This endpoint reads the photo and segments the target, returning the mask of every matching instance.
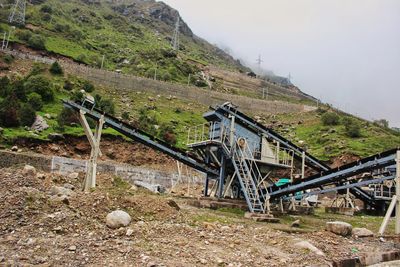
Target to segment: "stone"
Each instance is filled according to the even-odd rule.
[[[68,175],[68,178],[73,179],[77,179],[79,175],[79,173],[75,172],[71,173]]]
[[[362,237],[360,238],[365,237],[371,237],[375,234],[373,232],[366,228],[353,228],[352,233],[353,236]]]
[[[72,196],[76,193],[70,189],[63,187],[56,186],[52,186],[50,190],[50,195],[61,196]]]
[[[131,236],[132,235],[134,231],[133,230],[129,228],[126,233],[126,236]]]
[[[129,225],[131,221],[131,217],[130,216],[127,212],[120,210],[115,210],[107,215],[106,218],[106,224],[109,228],[116,229],[116,228],[125,227]]]
[[[291,227],[300,227],[300,220],[299,219],[295,220],[293,223],[292,221]]]
[[[172,199],[168,199],[167,202],[168,205],[172,207],[178,211],[180,210],[180,208],[177,203],[173,200]]]
[[[60,141],[65,139],[65,138],[62,134],[56,133],[51,133],[47,136],[50,141]]]
[[[11,151],[16,152],[18,151],[18,146],[13,146],[11,149]]]
[[[23,170],[23,174],[26,175],[36,175],[36,168],[30,165],[25,165]]]
[[[71,245],[68,249],[70,251],[76,251],[77,247],[75,245]]]
[[[62,186],[67,189],[74,190],[75,188],[75,186],[71,184],[67,183],[66,183]]]
[[[44,173],[37,173],[36,176],[36,178],[43,180],[47,177],[46,176]]]
[[[314,245],[307,241],[303,240],[304,241],[300,241],[294,244],[295,247],[309,250],[317,255],[321,256],[325,256],[325,254],[319,249],[314,246]]]
[[[338,235],[345,236],[351,235],[352,231],[352,226],[348,223],[339,221],[336,221],[332,222],[327,222],[326,225],[326,230],[336,234]]]
[[[50,197],[50,201],[54,203],[62,203],[68,205],[70,204],[69,199],[66,195],[59,196],[55,195],[54,195]]]
[[[43,117],[39,115],[37,115],[34,123],[32,124],[31,129],[37,131],[41,132],[42,131],[48,129],[49,127],[47,123]]]
[[[53,117],[49,114],[47,112],[44,116],[45,118],[50,119]]]

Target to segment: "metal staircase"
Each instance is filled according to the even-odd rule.
[[[262,176],[256,163],[253,155],[247,144],[245,139],[241,138],[238,139],[234,136],[230,138],[228,134],[224,134],[222,139],[223,149],[227,157],[230,157],[235,170],[234,176],[236,176],[241,186],[242,191],[249,208],[250,212],[264,213],[269,211],[269,199],[268,192],[261,190],[260,186],[263,186],[263,181]]]

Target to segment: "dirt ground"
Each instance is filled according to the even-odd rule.
[[[363,238],[341,237],[323,230],[324,223],[332,218],[320,216],[298,217],[285,216],[278,225],[256,222],[244,218],[242,212],[237,210],[218,210],[198,209],[187,205],[185,199],[164,195],[157,195],[135,188],[118,178],[105,175],[99,175],[97,188],[88,194],[79,190],[83,177],[74,178],[60,175],[36,173],[14,168],[0,169],[0,265],[29,266],[33,265],[50,266],[304,266],[317,265],[328,266],[333,260],[353,257],[377,251],[388,251],[394,249],[395,245],[393,241],[387,240],[381,242],[378,237]],[[132,221],[128,227],[114,230],[107,227],[105,223],[106,214],[116,209],[122,209],[130,214]],[[55,200],[49,193],[54,185],[75,188],[73,195],[61,201]],[[322,251],[326,256],[319,256],[308,250],[296,248],[294,244],[300,240],[306,240]],[[301,228],[290,228],[290,223],[297,219],[301,219]]]

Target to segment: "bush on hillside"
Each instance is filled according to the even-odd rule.
[[[32,33],[30,31],[26,30],[17,30],[15,34],[17,38],[23,41],[27,41],[26,42],[30,40],[32,36]]]
[[[63,88],[68,91],[74,90],[73,89],[74,86],[73,83],[68,80],[67,79],[64,83]]]
[[[43,5],[40,9],[40,11],[44,13],[48,13],[51,14],[53,10],[52,11],[52,7],[48,5]]]
[[[44,38],[39,35],[33,35],[27,42],[29,46],[35,49],[41,50],[45,50],[45,42]]]
[[[176,138],[176,134],[175,134],[173,129],[170,125],[164,124],[162,124],[159,130],[159,135],[161,138],[163,140],[169,144],[174,145],[175,145],[177,141]]]
[[[0,122],[1,126],[8,127],[18,127],[20,124],[18,113],[19,113],[20,105],[17,97],[13,94],[4,99],[0,105]]]
[[[44,102],[50,102],[54,100],[54,92],[53,87],[49,79],[44,76],[40,75],[35,75],[37,76],[32,76],[28,78],[24,84],[25,89],[28,93],[35,92],[39,94]]]
[[[31,70],[28,76],[33,76],[43,73],[47,70],[47,66],[41,63],[34,63],[34,65],[33,65]]]
[[[63,74],[63,70],[59,63],[56,60],[51,66],[49,70],[50,72],[51,73],[55,75],[61,75]]]
[[[42,96],[35,92],[31,92],[27,97],[27,102],[34,110],[38,111],[42,109],[43,105]]]
[[[10,85],[10,81],[8,77],[6,76],[0,78],[0,97],[4,98],[5,97],[9,94]]]
[[[101,110],[111,115],[115,115],[115,105],[112,101],[111,99],[102,99],[98,104]]]
[[[82,88],[86,92],[90,93],[94,91],[95,89],[94,85],[90,82],[88,81],[84,81]]]
[[[35,120],[36,116],[36,114],[34,108],[28,104],[24,104],[19,111],[20,124],[23,126],[26,126],[31,127]]]
[[[60,128],[63,129],[66,125],[70,125],[72,123],[79,123],[79,120],[75,111],[69,108],[64,108],[60,113],[57,118],[57,122]]]
[[[129,112],[125,112],[127,111],[123,112],[121,116],[123,120],[127,120],[125,121],[129,120],[130,117]]]
[[[348,118],[345,123],[345,131],[346,135],[352,138],[356,138],[361,136],[361,127],[360,123],[356,120],[354,119]]]
[[[3,61],[8,64],[11,64],[14,60],[15,59],[13,55],[11,55],[7,54],[3,56]]]
[[[340,119],[339,115],[333,112],[326,112],[321,116],[321,120],[324,126],[325,125],[338,125],[340,121]]]

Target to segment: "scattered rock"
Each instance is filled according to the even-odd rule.
[[[11,151],[16,152],[18,151],[18,146],[13,146],[11,149]]]
[[[54,195],[50,197],[50,201],[54,203],[62,203],[68,205],[70,204],[69,199],[66,195],[59,196],[55,195]]]
[[[364,228],[353,228],[352,233],[353,236],[362,237],[371,237],[375,234],[373,232],[368,229]]]
[[[49,114],[47,113],[43,116],[48,119],[52,119],[52,116]]]
[[[64,187],[54,186],[50,188],[50,195],[61,196],[71,196],[75,194],[72,190]]]
[[[168,199],[167,202],[168,205],[174,208],[178,211],[180,210],[180,208],[177,203],[173,200],[172,199]]]
[[[36,178],[43,180],[47,177],[46,176],[44,173],[37,173],[36,176]]]
[[[291,227],[300,227],[300,220],[299,219],[295,220],[293,223],[292,221]]]
[[[79,175],[79,173],[75,172],[71,173],[68,175],[68,178],[73,179],[77,179]]]
[[[106,216],[106,225],[110,228],[114,229],[127,226],[130,224],[131,220],[131,218],[129,214],[124,211],[120,210],[117,210],[110,213]]]
[[[126,236],[131,236],[132,235],[134,231],[133,230],[129,228],[128,230],[127,228]]]
[[[66,183],[62,186],[67,189],[74,190],[75,188],[75,186],[71,184],[67,183]]]
[[[326,230],[331,232],[342,236],[346,236],[351,235],[352,231],[352,226],[348,223],[339,221],[336,221],[332,222],[327,222],[326,225]]]
[[[76,251],[77,247],[74,245],[71,246],[67,249],[70,251]]]
[[[295,243],[294,246],[300,248],[307,249],[311,251],[317,255],[321,256],[325,256],[325,254],[319,249],[314,246],[314,245],[307,241],[302,241]]]
[[[25,165],[23,170],[23,174],[26,175],[36,175],[36,168],[30,165]]]
[[[48,135],[48,139],[51,141],[60,141],[65,139],[65,138],[62,134],[56,133],[51,133]]]
[[[147,189],[152,192],[157,193],[164,193],[166,191],[165,187],[159,184],[151,184],[141,181],[134,181],[134,184],[140,187]]]
[[[40,132],[49,128],[49,127],[47,123],[43,117],[39,115],[37,115],[35,121],[31,127],[32,130],[38,131]]]

